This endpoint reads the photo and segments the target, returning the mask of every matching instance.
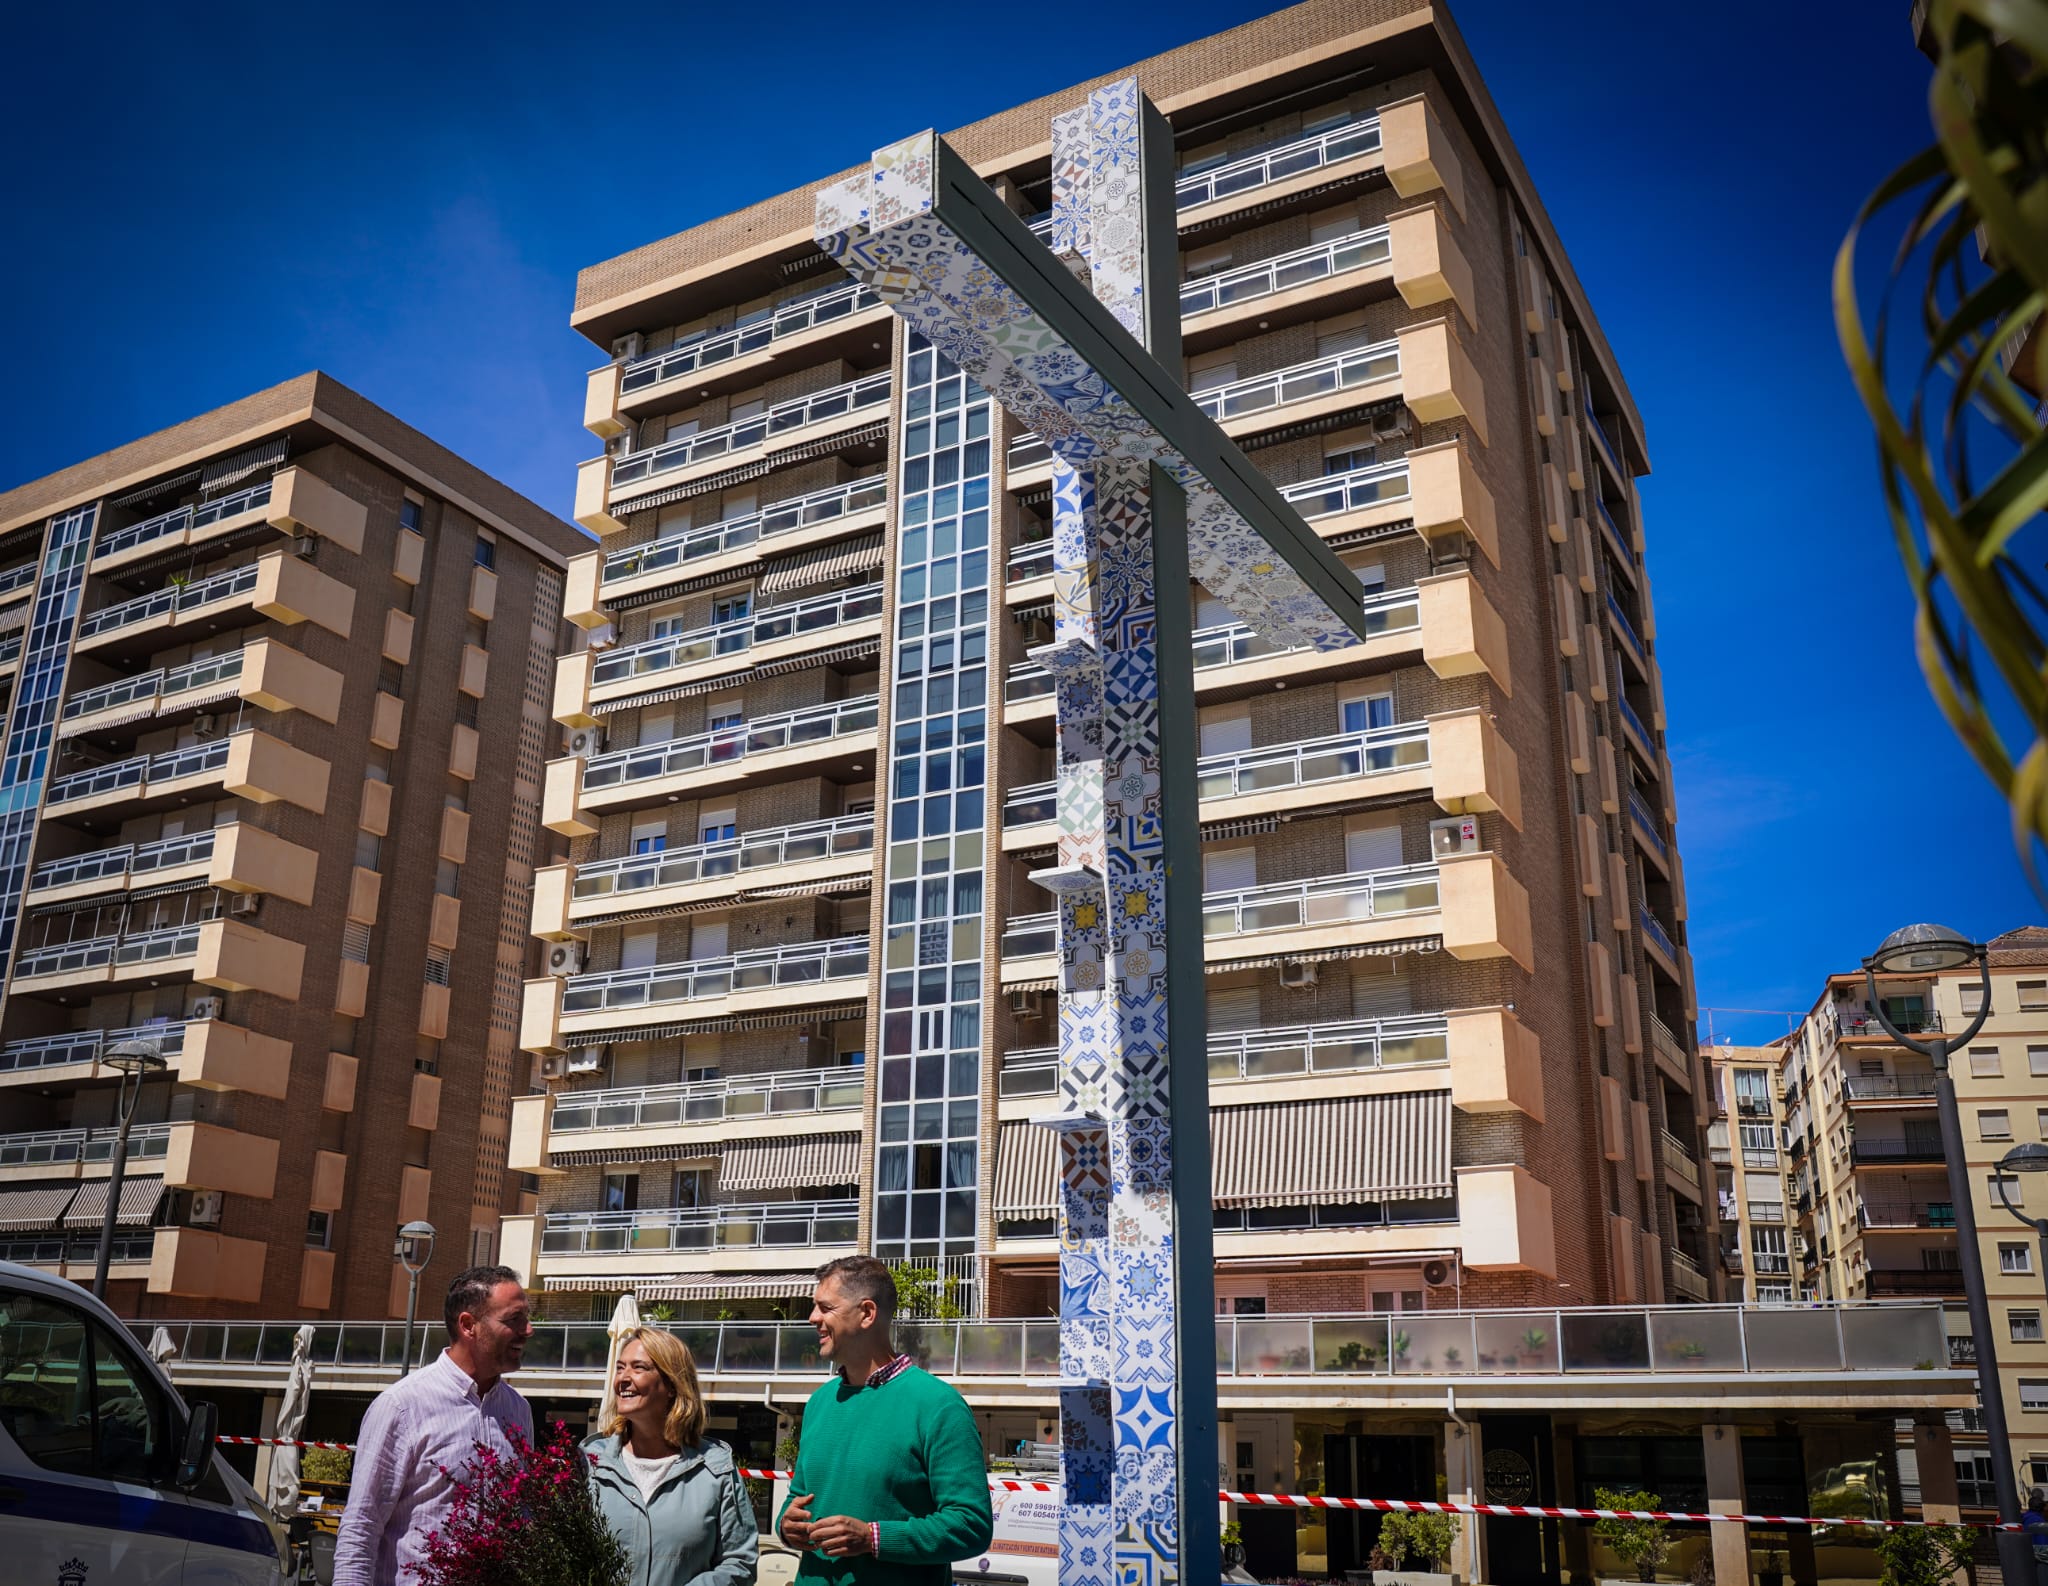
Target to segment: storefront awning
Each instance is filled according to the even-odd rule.
[[[859,1179],[859,1135],[850,1133],[779,1139],[737,1140],[724,1144],[719,1180],[722,1191],[743,1191],[807,1188],[856,1183]]]

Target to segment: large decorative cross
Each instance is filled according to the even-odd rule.
[[[876,151],[871,169],[819,193],[815,229],[820,246],[1049,445],[1054,459],[1055,641],[1035,652],[1057,681],[1059,864],[1032,877],[1059,898],[1059,1071],[1061,1164],[1062,1586],[1154,1586],[1219,1579],[1212,1231],[1190,579],[1197,580],[1272,644],[1335,650],[1367,638],[1360,584],[1182,387],[1171,129],[1128,78],[1053,119],[1053,230],[1049,250],[934,132]]]

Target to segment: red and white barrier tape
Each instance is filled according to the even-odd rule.
[[[1944,1523],[1922,1520],[1890,1520],[1848,1516],[1822,1517],[1653,1510],[1626,1510],[1540,1505],[1512,1505],[1252,1493],[1221,1490],[1218,1499],[1252,1506],[1385,1512],[1415,1512],[1469,1514],[1515,1518],[1624,1519],[1693,1523],[1738,1523],[1775,1526],[1848,1526],[1875,1529],[1913,1528]],[[221,1435],[217,1441],[223,1444],[352,1450],[354,1444]],[[1051,1493],[1059,1491],[1059,1483],[989,1476],[989,1487],[1001,1491]],[[750,1479],[788,1480],[791,1471],[740,1467],[737,1474]],[[2022,1530],[2018,1523],[1984,1521],[1976,1528],[1988,1530]]]

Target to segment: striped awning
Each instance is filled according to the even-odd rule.
[[[641,1302],[810,1297],[815,1287],[814,1277],[807,1269],[781,1274],[747,1274],[677,1273],[642,1276],[562,1276],[545,1278],[544,1287],[549,1292],[621,1294],[631,1291]]]
[[[1240,958],[1226,957],[1213,960],[1205,964],[1205,972],[1210,974],[1276,966],[1283,963],[1318,963],[1370,957],[1394,957],[1412,953],[1431,953],[1441,950],[1442,938],[1436,934],[1388,941],[1299,952],[1268,953]]]
[[[814,547],[800,554],[765,563],[757,587],[758,593],[765,596],[817,585],[881,568],[884,561],[883,541],[879,534],[869,534],[845,542]]]
[[[561,1150],[550,1147],[548,1160],[553,1166],[564,1167],[633,1162],[678,1162],[688,1160],[717,1161],[717,1142],[698,1142],[687,1144]]]
[[[59,1184],[10,1187],[0,1190],[0,1232],[33,1232],[46,1230],[55,1226],[79,1190],[78,1181],[67,1181]],[[154,1187],[160,1191],[162,1183],[154,1180]]]
[[[715,492],[761,477],[801,460],[887,439],[888,420],[884,418],[848,431],[783,448],[769,456],[665,489],[657,489],[612,504],[611,510],[618,513],[634,513]]]
[[[112,498],[107,505],[116,508],[129,508],[153,501],[165,495],[198,482],[204,470],[200,468],[193,468]]]
[[[117,1227],[146,1227],[151,1225],[158,1205],[165,1192],[161,1164],[153,1164],[159,1176],[124,1179],[117,1207]],[[99,1227],[103,1220],[107,1202],[108,1179],[86,1181],[63,1218],[63,1226],[70,1228]]]
[[[1451,1159],[1451,1100],[1447,1090],[1214,1109],[1210,1115],[1213,1199],[1221,1207],[1297,1206],[1449,1197],[1453,1193]],[[1057,1215],[1058,1145],[1052,1128],[1013,1121],[1000,1126],[993,1189],[993,1215],[998,1221],[1049,1218]]]
[[[284,463],[289,453],[289,436],[279,436],[206,465],[202,473],[200,487],[202,495],[214,495],[258,473],[273,472]]]
[[[848,1133],[777,1139],[752,1139],[726,1142],[718,1182],[725,1191],[751,1191],[804,1188],[855,1183],[859,1178],[859,1135]]]

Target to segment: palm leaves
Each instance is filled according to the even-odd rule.
[[[2034,839],[2048,839],[2048,655],[2040,627],[2048,617],[2048,595],[2016,555],[2015,537],[2048,505],[2048,438],[2039,397],[2048,385],[2048,91],[2048,0],[1928,0],[1925,37],[1936,62],[1928,99],[1936,143],[1895,173],[1866,203],[1837,255],[1833,287],[1837,331],[1857,389],[1877,425],[1885,505],[1918,607],[1915,629],[1917,656],[1937,703],[1965,745],[2011,805],[2015,844],[2032,876]],[[1854,280],[1858,245],[1877,214],[1909,199],[1915,203],[1868,330]],[[1895,407],[1890,386],[1894,300],[1918,285],[1918,340],[1900,363],[1920,359],[1903,413]]]

